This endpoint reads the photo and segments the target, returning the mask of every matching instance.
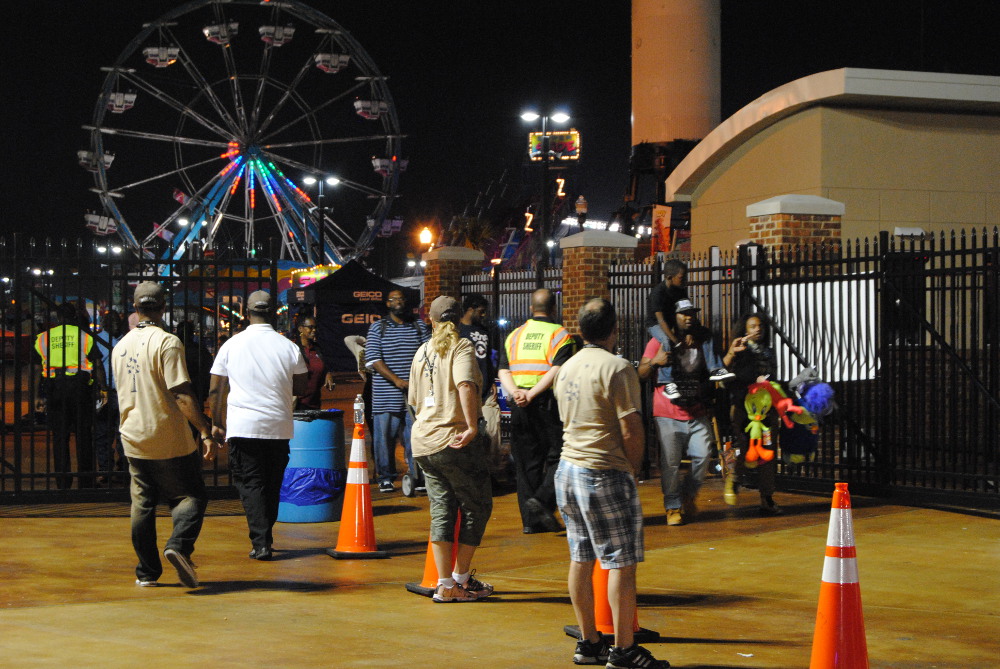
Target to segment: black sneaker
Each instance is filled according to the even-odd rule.
[[[384,493],[391,493],[395,491],[394,483],[390,481],[383,481],[378,484],[379,492]]]
[[[611,647],[606,669],[666,669],[670,667],[669,661],[655,659],[650,651],[634,643],[629,649],[621,649],[617,647]]]
[[[708,379],[713,382],[725,381],[730,379],[735,378],[735,374],[729,371],[723,366],[712,371]]]
[[[663,389],[663,393],[667,398],[672,400],[679,399],[681,395],[678,388],[676,384],[672,383],[665,384]]]
[[[575,652],[573,658],[574,663],[580,665],[599,665],[604,664],[608,661],[610,646],[601,634],[597,642],[591,642],[585,639],[577,641]]]

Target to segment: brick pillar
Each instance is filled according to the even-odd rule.
[[[839,242],[841,233],[841,219],[845,211],[845,204],[818,196],[800,195],[782,195],[746,206],[746,214],[749,220],[750,241],[772,248],[785,245],[808,245],[822,243]]]
[[[615,232],[585,230],[584,232],[565,237],[559,241],[563,253],[562,296],[562,323],[570,332],[577,332],[577,318],[579,310],[587,300],[596,297],[610,298],[608,271],[612,261],[628,261],[634,259],[638,240],[634,237]]]
[[[424,301],[425,311],[429,309],[430,304],[438,295],[447,295],[461,300],[461,276],[482,272],[485,256],[481,251],[463,247],[439,247],[423,254],[422,259],[427,262],[424,272]]]

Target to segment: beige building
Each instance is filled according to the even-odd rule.
[[[820,73],[788,83],[758,98],[711,131],[666,179],[666,201],[691,202],[692,251],[699,252],[716,245],[726,250],[747,239],[763,239],[767,231],[751,230],[749,215],[813,213],[792,211],[796,197],[747,211],[748,206],[783,195],[807,195],[800,200],[815,203],[821,197],[844,205],[836,235],[846,239],[875,236],[879,231],[912,232],[1000,226],[1000,77],[842,68]],[[822,201],[828,214],[837,209]]]

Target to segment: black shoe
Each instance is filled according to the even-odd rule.
[[[392,481],[382,481],[378,484],[379,492],[384,493],[391,493],[395,491],[394,485]]]
[[[610,646],[603,636],[599,634],[599,639],[595,642],[591,642],[585,639],[578,641],[573,658],[574,663],[580,665],[603,665],[608,661]]]
[[[783,515],[783,511],[780,506],[776,504],[770,496],[766,497],[762,497],[760,504],[760,513],[764,516],[774,516]]]
[[[264,547],[260,548],[255,548],[250,551],[249,558],[256,560],[263,561],[269,560],[273,557],[273,553],[271,547]]]
[[[671,666],[668,661],[655,659],[650,651],[634,643],[629,649],[611,648],[605,669],[667,669]]]
[[[563,528],[552,512],[544,508],[540,501],[532,497],[525,502],[525,508],[529,513],[533,520],[532,526],[540,526],[549,532],[560,532]]]

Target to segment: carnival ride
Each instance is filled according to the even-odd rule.
[[[280,258],[311,264],[341,264],[364,253],[387,222],[405,162],[399,158],[401,136],[393,100],[384,78],[362,46],[334,20],[296,0],[193,0],[144,25],[106,72],[88,130],[91,145],[77,153],[81,165],[90,172],[104,212],[89,215],[88,226],[100,221],[137,254],[169,260],[209,250],[218,257],[226,252],[246,257],[270,237],[280,239]],[[317,201],[297,182],[307,177],[332,177],[325,207],[321,184]]]

